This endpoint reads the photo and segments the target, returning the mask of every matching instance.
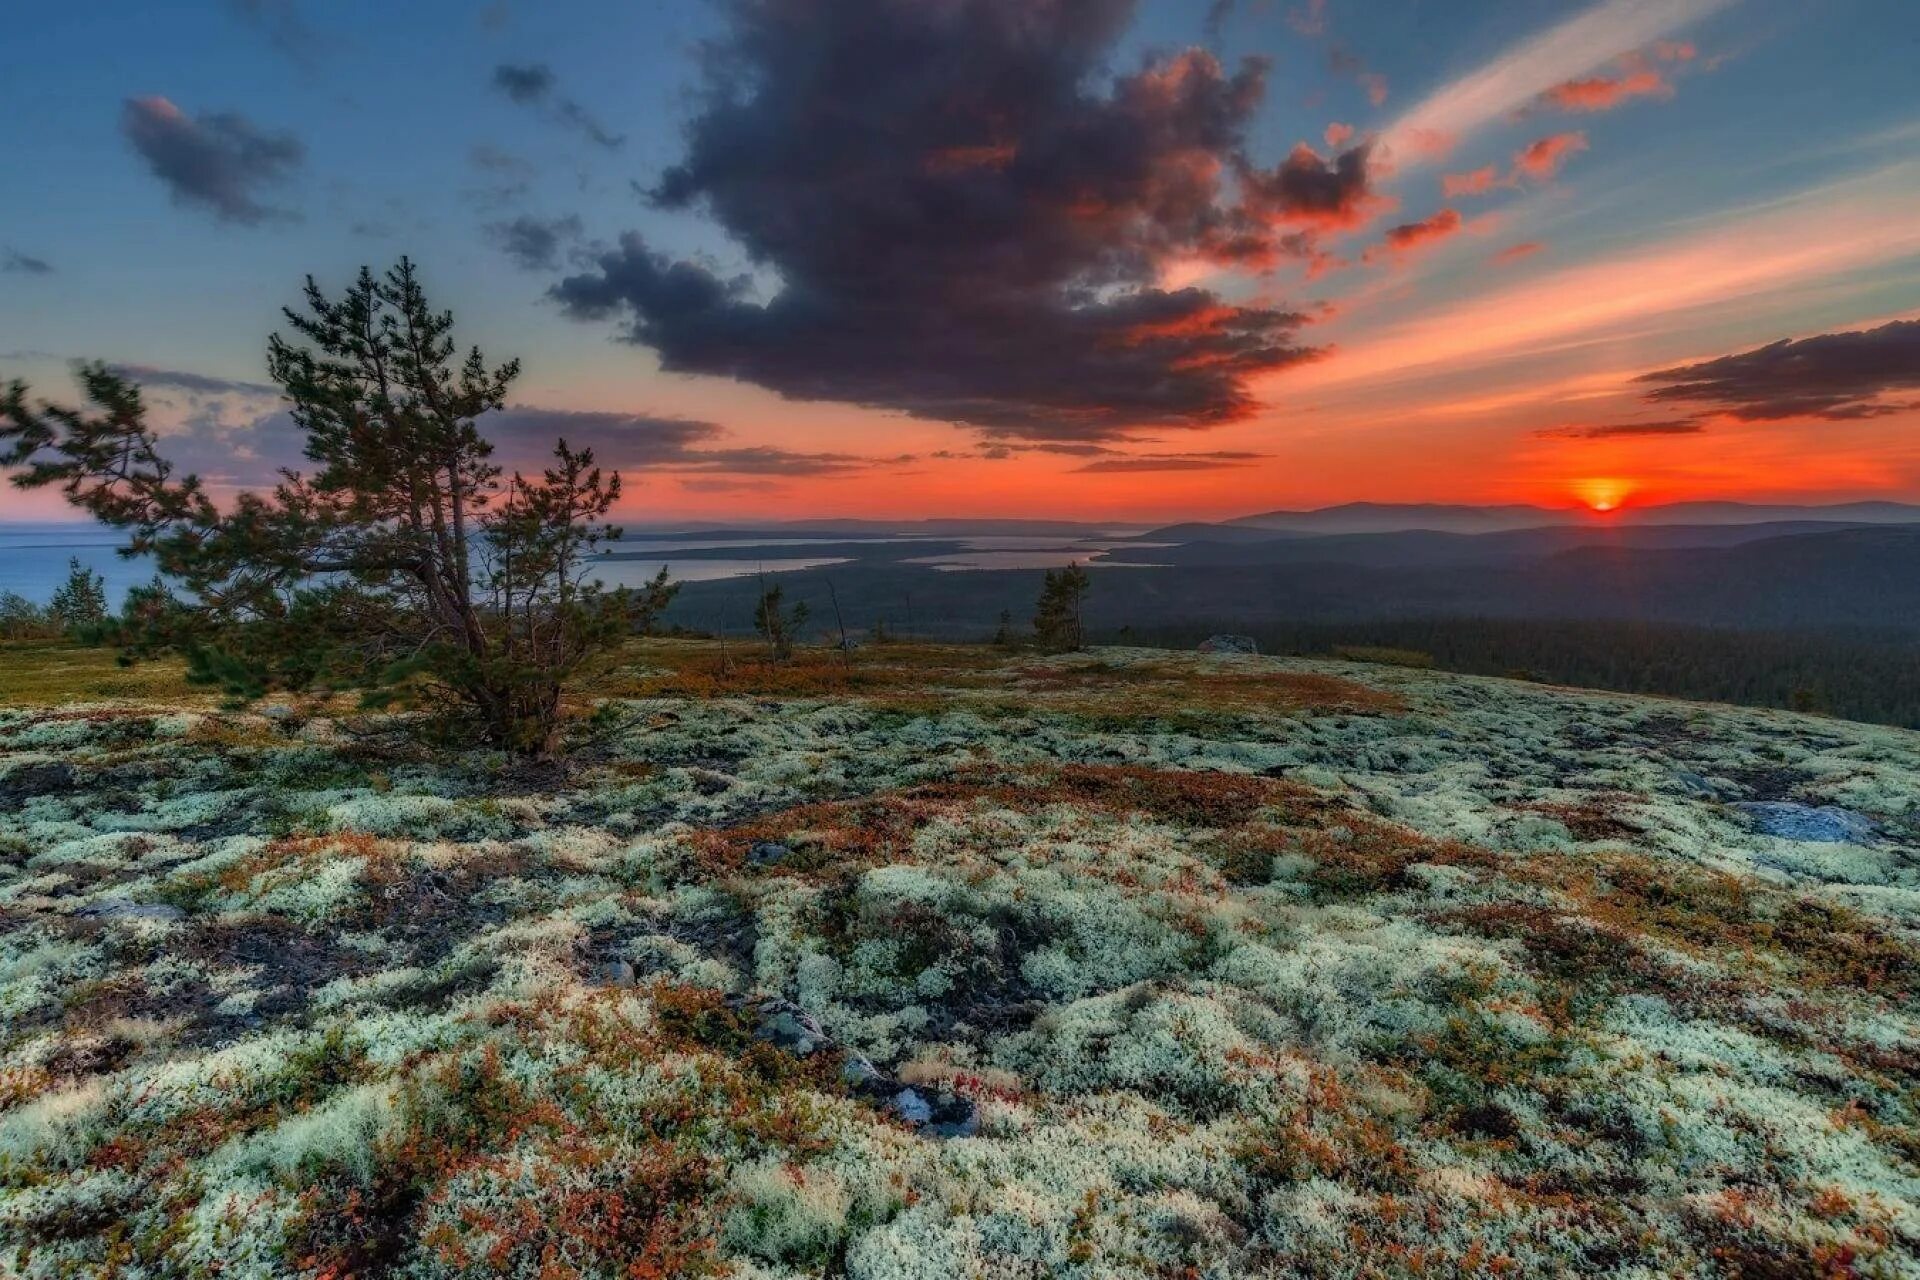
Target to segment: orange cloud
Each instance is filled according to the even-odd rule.
[[[1806,189],[1793,198],[1665,240],[1644,240],[1614,254],[1500,284],[1479,294],[1340,340],[1336,354],[1284,375],[1290,394],[1364,381],[1378,388],[1399,380],[1511,361],[1516,357],[1626,336],[1695,332],[1706,309],[1750,319],[1789,291],[1920,253],[1920,198],[1910,168],[1903,167]]]
[[[1364,257],[1366,262],[1375,262],[1386,256],[1395,256],[1413,252],[1451,236],[1459,231],[1464,224],[1460,214],[1451,208],[1444,208],[1425,219],[1392,227],[1386,231],[1384,242],[1368,250]]]
[[[1324,134],[1325,143],[1331,148],[1337,150],[1354,137],[1356,131],[1352,125],[1339,122],[1328,124]]]
[[[1543,96],[1547,103],[1564,111],[1580,113],[1595,113],[1610,110],[1633,98],[1647,96],[1670,97],[1674,89],[1666,76],[1653,68],[1615,77],[1600,76],[1564,82],[1551,88]]]
[[[1381,154],[1396,163],[1419,164],[1445,152],[1432,144],[1463,139],[1536,103],[1552,87],[1599,74],[1626,51],[1651,49],[1657,59],[1668,49],[1667,63],[1682,61],[1675,32],[1732,5],[1736,0],[1603,0],[1582,6],[1568,19],[1523,39],[1487,63],[1441,86],[1381,130]]]
[[[1542,97],[1547,104],[1571,112],[1593,113],[1609,110],[1633,98],[1650,96],[1669,97],[1674,91],[1671,79],[1650,63],[1684,63],[1695,59],[1697,51],[1690,42],[1661,40],[1643,49],[1623,55],[1616,61],[1618,74],[1567,80],[1550,88]]]
[[[1444,198],[1483,195],[1497,189],[1516,187],[1523,179],[1546,181],[1556,176],[1568,157],[1588,148],[1585,132],[1574,131],[1550,135],[1536,140],[1513,154],[1511,171],[1503,178],[1495,166],[1489,165],[1468,172],[1443,175],[1442,186]]]
[[[1514,156],[1514,177],[1524,176],[1536,180],[1545,181],[1555,176],[1568,157],[1589,148],[1585,132],[1574,131],[1548,135],[1529,144]]]
[[[1455,198],[1460,196],[1484,194],[1503,184],[1495,166],[1490,165],[1465,173],[1444,175],[1442,180],[1443,194],[1446,198]]]

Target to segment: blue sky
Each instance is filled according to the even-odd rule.
[[[759,312],[726,313],[784,349],[728,356],[701,347],[606,263],[629,232],[659,261],[696,263],[721,282],[750,272],[756,309],[808,268],[716,202],[757,178],[731,170],[675,209],[647,199],[704,116],[702,42],[748,48],[739,12],[699,0],[604,3],[24,3],[9,15],[9,72],[0,90],[0,152],[15,180],[0,219],[0,373],[67,396],[66,362],[80,357],[244,383],[262,380],[264,337],[309,271],[327,283],[409,252],[472,341],[525,360],[521,405],[591,418],[607,448],[659,466],[642,499],[664,513],[707,514],[747,500],[784,513],[1205,514],[1356,498],[1579,499],[1601,480],[1647,496],[1920,497],[1920,462],[1898,380],[1869,385],[1844,417],[1764,418],[1721,401],[1657,432],[1616,428],[1679,421],[1646,406],[1639,377],[1773,343],[1900,322],[1920,312],[1920,199],[1920,8],[1906,0],[1649,0],[1368,3],[1045,0],[1076,32],[1112,19],[1080,92],[1099,106],[1119,78],[1202,51],[1226,82],[1250,55],[1267,62],[1257,96],[1220,147],[1219,208],[1258,219],[1264,257],[1231,256],[1155,233],[1148,276],[1101,283],[1101,306],[1121,292],[1192,296],[1265,316],[1261,350],[1208,348],[1225,373],[1168,412],[1091,386],[1086,405],[1008,389],[1008,379],[958,366],[940,389],[865,368],[850,336],[800,325],[766,337]],[[240,217],[162,175],[130,120],[162,99],[194,131],[229,112],[250,137],[297,153],[238,177],[253,214]],[[155,413],[204,452],[269,455],[273,399],[243,389],[220,397],[158,381]],[[1304,142],[1326,161],[1365,147],[1366,188],[1331,215],[1281,198],[1261,208],[1231,179],[1235,156],[1279,188],[1290,152]],[[874,116],[888,108],[855,77],[806,101]],[[516,261],[506,228],[521,218],[553,232],[545,262]],[[1005,54],[982,20],[940,29],[948,48]],[[967,193],[1013,176],[1021,161],[970,157]],[[1559,137],[1554,157],[1535,172],[1516,159],[1529,144]],[[907,23],[882,0],[856,0],[868,21]],[[794,354],[819,341],[819,376],[794,372]],[[500,69],[542,76],[517,102]],[[1063,381],[1141,373],[1065,366]],[[746,9],[807,11],[807,0],[756,0]],[[768,179],[756,199],[812,198]],[[830,49],[858,55],[865,33],[848,29]],[[905,347],[873,354],[876,365],[920,357]],[[864,164],[865,133],[836,152]],[[884,261],[894,249],[882,236],[860,255]],[[1025,135],[1004,145],[1022,159],[1038,150]]]

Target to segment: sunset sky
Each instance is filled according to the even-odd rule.
[[[408,253],[469,340],[525,369],[496,433],[511,464],[560,432],[626,470],[630,518],[974,515],[1163,520],[1367,500],[1617,505],[1700,498],[1808,501],[1920,497],[1920,7],[1914,0],[1238,0],[658,0],[396,4],[343,0],[47,4],[10,6],[0,106],[0,375],[71,400],[70,361],[101,357],[140,377],[182,463],[231,488],[298,462],[297,441],[265,378],[264,341],[309,271],[327,288]],[[0,519],[61,515],[54,496],[5,491]]]

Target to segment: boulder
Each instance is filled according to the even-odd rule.
[[[607,961],[598,966],[595,973],[597,979],[601,984],[619,987],[631,987],[635,985],[636,975],[632,963],[623,960]]]
[[[1250,636],[1222,634],[1212,636],[1199,645],[1199,651],[1206,653],[1259,654],[1257,642]]]
[[[179,920],[184,918],[185,913],[181,908],[167,904],[153,903],[137,903],[127,899],[109,898],[85,907],[75,913],[80,917],[94,919],[132,919]]]
[[[815,1018],[798,1007],[783,1001],[771,1000],[762,1003],[755,1031],[757,1037],[797,1056],[806,1057],[819,1049],[831,1046],[831,1041]]]
[[[1865,815],[1837,806],[1812,806],[1791,802],[1747,802],[1733,806],[1745,814],[1756,832],[1778,838],[1803,842],[1864,844],[1872,842],[1878,836],[1878,825]]]
[[[749,847],[748,860],[751,865],[762,866],[778,864],[791,856],[792,850],[787,844],[771,841],[756,841]]]
[[[918,1090],[908,1087],[900,1090],[891,1100],[890,1107],[903,1121],[915,1127],[921,1127],[931,1123],[933,1116],[933,1106]]]
[[[931,1097],[912,1086],[899,1089],[887,1106],[900,1119],[926,1136],[949,1138],[972,1136],[979,1131],[978,1110],[970,1100],[954,1095],[942,1095]]]

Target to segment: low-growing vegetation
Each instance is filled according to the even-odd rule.
[[[1910,1276],[1920,1262],[1920,739],[1909,732],[1778,713],[1625,698],[1381,665],[1108,649],[1062,654],[896,644],[788,657],[691,640],[631,640],[569,691],[571,741],[560,760],[426,741],[407,719],[316,694],[234,711],[185,698],[179,669],[143,665],[119,688],[110,652],[44,643],[0,651],[0,1268],[24,1276],[969,1277]]]

